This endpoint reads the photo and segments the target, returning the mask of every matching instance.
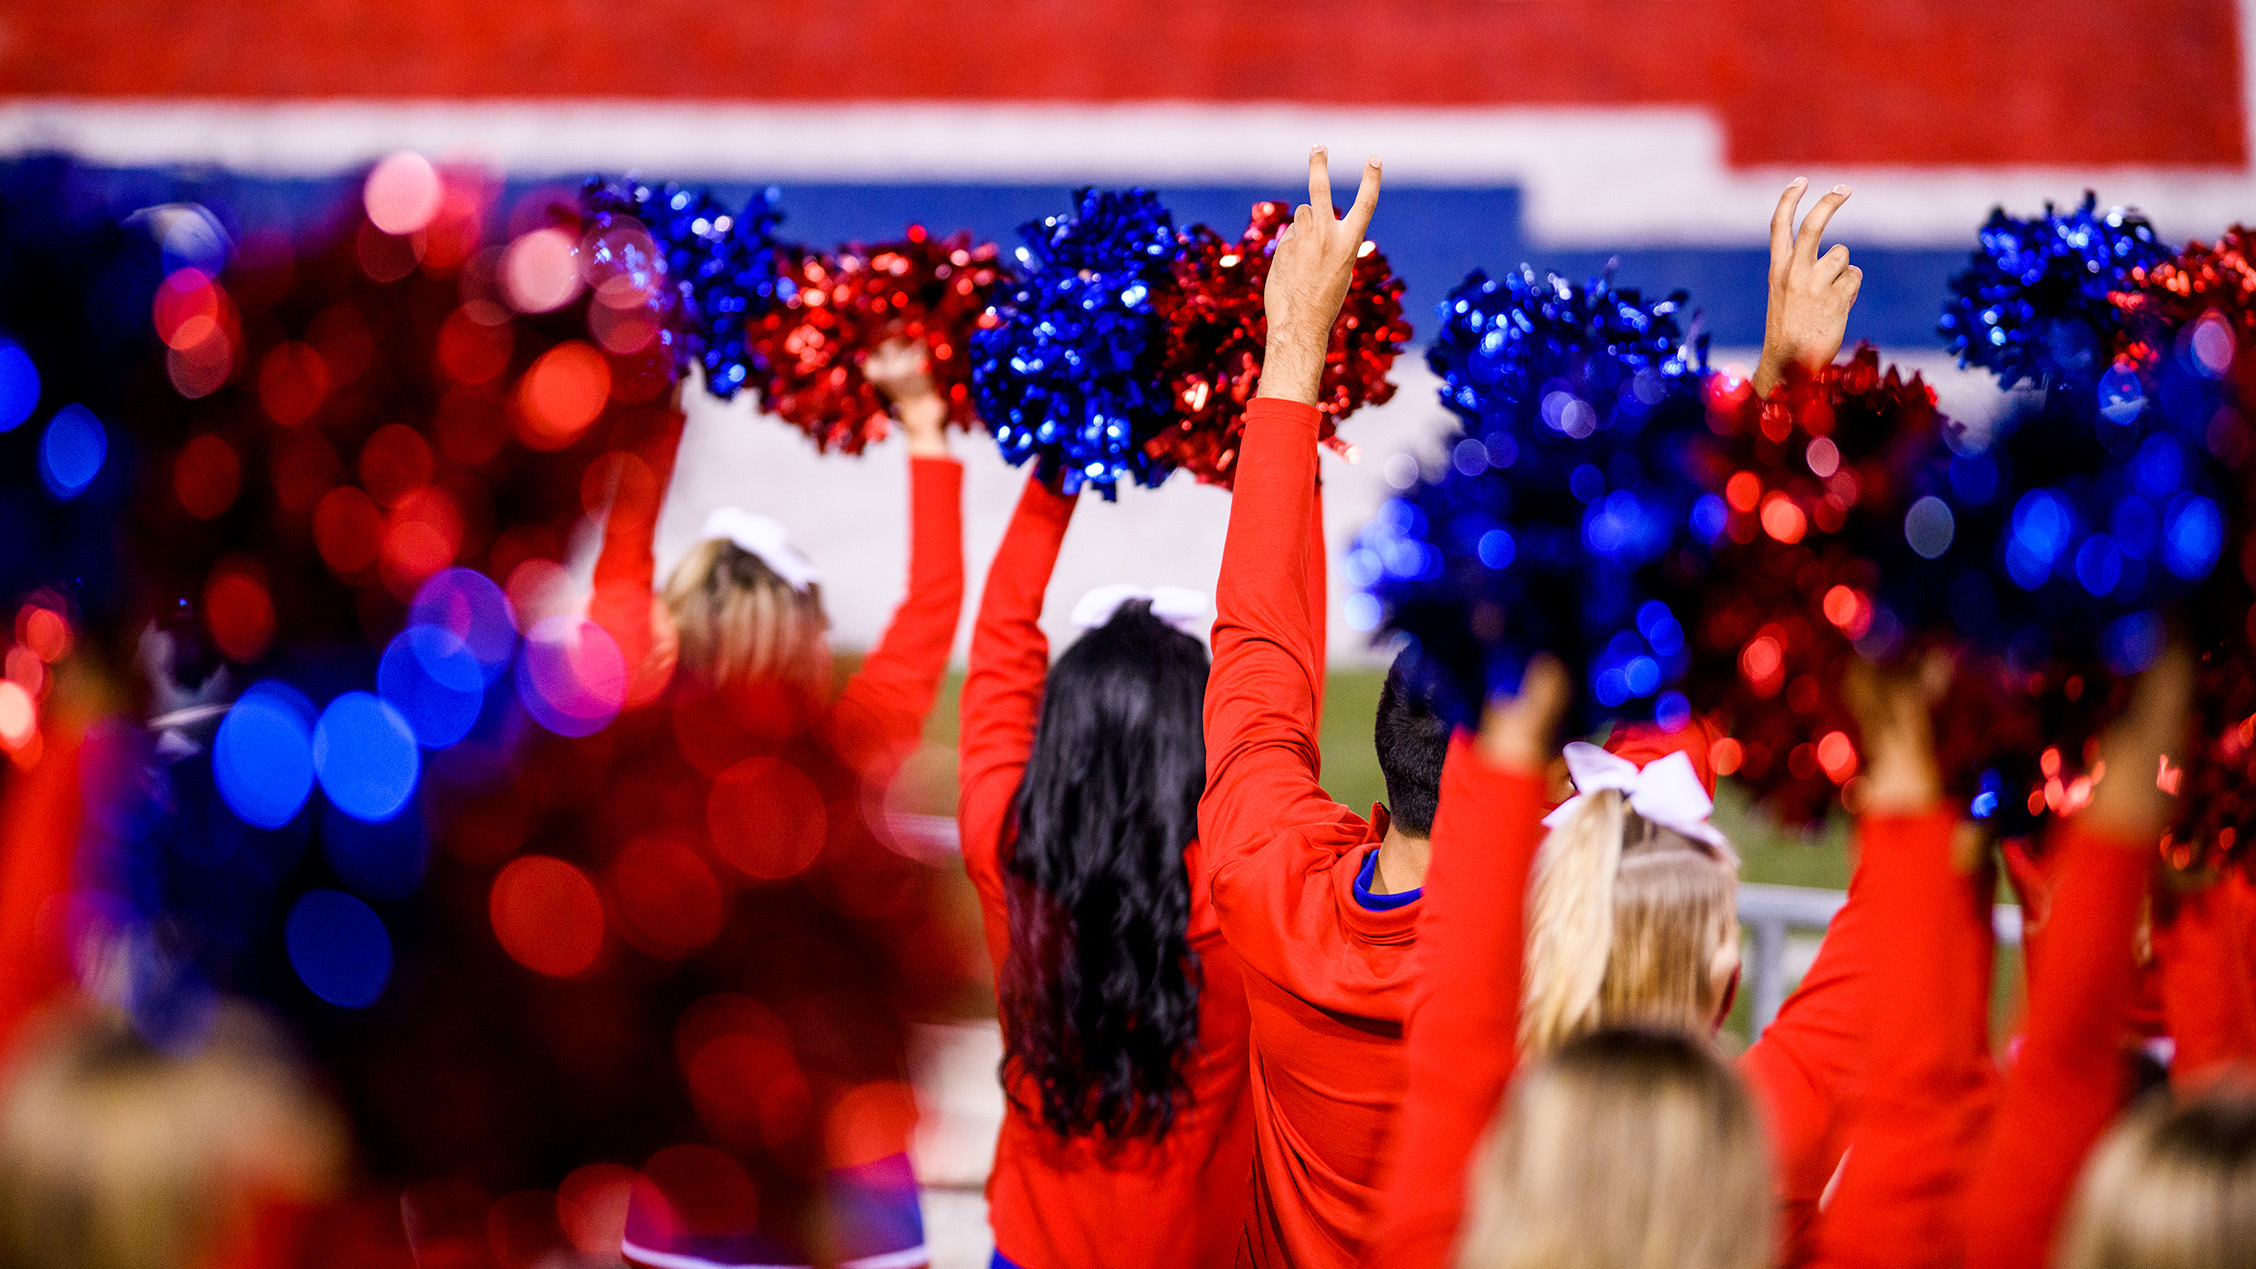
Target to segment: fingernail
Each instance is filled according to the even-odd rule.
[[[1838,184],[1832,192],[1846,196],[1852,193],[1851,188],[1846,184]]]
[[[1327,148],[1321,144],[1312,146],[1310,152],[1312,156],[1325,153]]]
[[[1790,186],[1806,186],[1808,183],[1808,177],[1799,176],[1790,181]]]
[[[1376,156],[1370,156],[1367,161],[1369,166],[1376,169],[1382,167],[1381,160]]]

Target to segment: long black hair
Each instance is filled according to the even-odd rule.
[[[1016,843],[1008,863],[1009,950],[999,986],[1006,1034],[1006,1068],[1031,1079],[1043,1122],[1060,1134],[1158,1135],[1168,1127],[1188,1092],[1182,1063],[1198,1037],[1200,971],[1187,935],[1191,893],[1183,852],[1197,833],[1197,807],[1206,782],[1202,714],[1209,659],[1201,642],[1152,615],[1148,603],[1129,603],[1066,650],[1049,675],[1034,745],[1014,806]]]

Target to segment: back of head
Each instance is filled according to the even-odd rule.
[[[1772,1256],[1772,1198],[1765,1142],[1749,1098],[1735,1075],[1704,1039],[1666,1030],[1604,1029],[1569,1041],[1520,1077],[1470,1177],[1468,1230],[1458,1265],[1469,1269],[1762,1269]]]
[[[1522,1051],[1536,1055],[1600,1026],[1653,1025],[1706,1034],[1723,1010],[1738,963],[1735,863],[1708,844],[1634,814],[1618,791],[1605,790],[1584,798],[1565,822],[1553,829],[1540,848],[1528,899],[1528,944],[1520,1035]]]
[[[239,1250],[261,1208],[325,1200],[341,1178],[345,1142],[338,1118],[288,1056],[271,1024],[242,1005],[222,1004],[195,1051],[178,1055],[149,1047],[122,1016],[90,1011],[50,1016],[19,1047],[0,1098],[0,1269],[161,1269],[211,1263]]]
[[[662,595],[678,642],[678,668],[708,687],[725,688],[756,684],[779,684],[803,689],[819,697],[827,694],[831,663],[819,583],[810,582],[803,590],[795,588],[756,555],[721,537],[701,541],[681,560],[669,577]]]
[[[2247,1264],[2256,1250],[2256,1089],[2243,1082],[2217,1086],[2178,1102],[2162,1096],[2128,1116],[2095,1151],[2084,1172],[2063,1229],[2054,1262],[2061,1269],[2219,1269]]]
[[[1391,665],[1379,699],[1374,728],[1374,744],[1387,791],[1389,816],[1393,824],[1411,836],[1428,837],[1438,805],[1441,779],[1451,728],[1436,710],[1430,693],[1419,686],[1413,667],[1414,651],[1404,650]]]
[[[1206,783],[1202,715],[1209,660],[1203,644],[1153,615],[1147,603],[1131,603],[1069,647],[1049,674],[1033,750],[1014,807],[1016,838],[1008,861],[1010,948],[1000,986],[1009,1067],[1038,1089],[1041,1117],[1056,1132],[1134,1134],[1165,1129],[1184,1090],[1181,1062],[1197,1037],[1199,979],[1188,937],[1190,886],[1182,853],[1197,834],[1197,805]]]

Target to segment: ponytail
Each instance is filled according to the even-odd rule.
[[[1519,1037],[1520,1051],[1532,1059],[1599,1027],[1631,1025],[1678,1027],[1703,1035],[1714,1025],[1738,960],[1736,861],[1729,848],[1647,820],[1630,810],[1621,791],[1604,789],[1580,797],[1540,846],[1528,900],[1528,941]]]
[[[1563,823],[1552,829],[1540,847],[1530,892],[1524,1000],[1520,1016],[1519,1049],[1530,1056],[1550,1051],[1565,1040],[1593,1029],[1613,940],[1614,883],[1620,869],[1626,805],[1621,792],[1606,789],[1584,798]]]

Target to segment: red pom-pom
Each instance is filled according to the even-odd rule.
[[[764,388],[764,408],[806,431],[819,450],[855,453],[891,433],[892,417],[885,396],[863,375],[862,363],[870,351],[895,338],[924,342],[931,379],[949,407],[949,423],[961,428],[973,426],[968,339],[978,326],[1001,271],[995,244],[974,244],[968,232],[934,240],[921,226],[911,226],[903,240],[875,245],[851,244],[835,255],[801,252],[778,261],[796,292],[762,319],[756,336],[768,368]]]
[[[1721,443],[1705,456],[1714,466],[1704,477],[1725,498],[1727,520],[1692,628],[1694,663],[1688,691],[1710,709],[1729,740],[1718,760],[1780,822],[1804,826],[1822,819],[1862,768],[1855,723],[1841,701],[1840,676],[1876,623],[1889,620],[1878,602],[1880,535],[1897,531],[1908,498],[1910,463],[1933,439],[1940,425],[1932,391],[1915,375],[1906,381],[1892,367],[1882,374],[1876,352],[1861,347],[1851,359],[1809,376],[1796,371],[1768,399],[1757,398],[1747,380],[1718,374],[1709,388],[1709,420]]]
[[[1163,373],[1175,420],[1145,448],[1164,462],[1190,470],[1200,481],[1230,487],[1242,432],[1244,409],[1257,390],[1266,335],[1263,301],[1267,272],[1277,236],[1291,221],[1291,210],[1281,203],[1256,203],[1248,227],[1237,240],[1226,240],[1204,225],[1192,228],[1174,268],[1181,296],[1169,309]],[[1347,448],[1334,436],[1339,423],[1362,404],[1387,402],[1396,390],[1386,376],[1411,331],[1402,318],[1402,284],[1374,243],[1364,243],[1339,320],[1333,329],[1318,401],[1321,439],[1338,450]]]

